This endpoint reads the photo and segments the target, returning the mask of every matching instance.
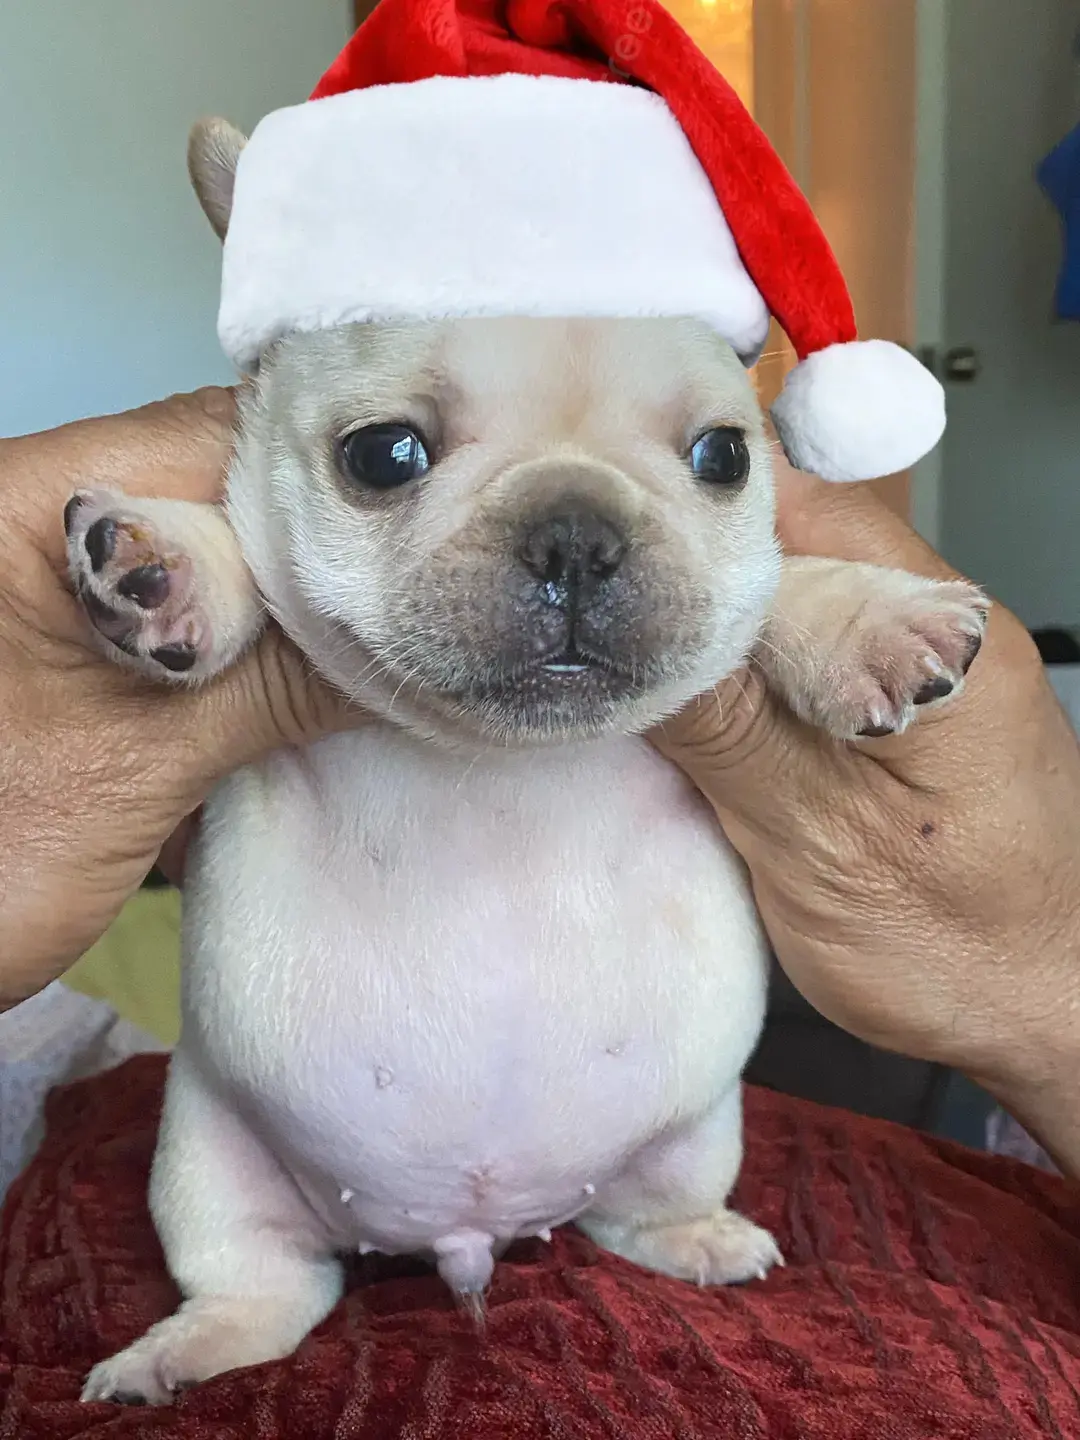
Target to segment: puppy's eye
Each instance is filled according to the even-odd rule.
[[[344,468],[351,479],[363,486],[378,490],[389,490],[403,486],[425,474],[431,466],[428,453],[422,438],[403,424],[378,424],[358,430],[345,437],[341,443],[341,454]]]
[[[751,463],[749,451],[743,431],[732,427],[721,427],[707,432],[697,441],[690,453],[690,462],[696,477],[708,483],[730,487],[741,486],[748,478]]]

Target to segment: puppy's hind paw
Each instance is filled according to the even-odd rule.
[[[94,1367],[87,1378],[80,1397],[83,1404],[106,1403],[122,1406],[166,1406],[173,1402],[175,1392],[154,1355],[148,1351],[136,1353],[134,1348]]]
[[[687,1223],[655,1227],[590,1225],[585,1227],[599,1243],[632,1262],[655,1271],[704,1286],[737,1285],[764,1279],[774,1267],[784,1267],[784,1261],[773,1235],[733,1210],[723,1209],[713,1215]]]
[[[213,1297],[187,1302],[177,1313],[156,1325],[134,1344],[92,1369],[80,1395],[83,1403],[105,1402],[120,1405],[164,1406],[171,1404],[177,1395],[229,1371],[278,1359],[293,1351],[309,1327],[302,1307],[280,1305],[279,1298],[234,1300]]]

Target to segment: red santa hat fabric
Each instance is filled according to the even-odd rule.
[[[793,463],[838,481],[872,478],[909,467],[936,445],[945,426],[940,384],[905,349],[882,341],[859,342],[847,286],[809,205],[737,95],[656,0],[382,0],[304,104],[266,117],[241,157],[226,248],[220,330],[227,353],[246,370],[282,334],[354,322],[482,315],[696,316],[712,324],[748,364],[756,361],[775,316],[800,359],[773,411],[778,432]]]

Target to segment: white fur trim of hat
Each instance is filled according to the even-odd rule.
[[[219,334],[227,355],[244,371],[280,336],[356,322],[491,316],[696,316],[711,323],[745,360],[755,360],[769,332],[770,312],[746,270],[705,173],[664,101],[641,89],[548,77],[511,75],[480,79],[441,78],[347,93],[276,112],[259,124],[240,158],[225,252]]]

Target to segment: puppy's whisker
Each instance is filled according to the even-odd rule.
[[[485,744],[482,749],[477,751],[454,787],[451,793],[456,797],[463,787],[472,773],[480,759],[486,757],[490,751],[490,744]]]
[[[809,646],[809,639],[805,645],[797,647],[782,648],[763,638],[757,642],[756,648],[760,651],[765,651],[771,654],[781,668],[794,669],[804,662]],[[761,671],[766,672],[766,668],[760,655],[751,656],[751,661],[756,664]]]
[[[392,712],[393,707],[402,691],[416,675],[420,673],[418,669],[411,669],[405,673],[400,683],[393,693],[388,706],[388,713]]]
[[[740,693],[745,703],[752,709],[753,707],[753,702],[738,671],[728,678],[730,683],[734,684]]]
[[[769,652],[781,659],[786,658],[784,652],[772,642],[763,636],[760,636],[755,643],[755,649],[764,650]]]

